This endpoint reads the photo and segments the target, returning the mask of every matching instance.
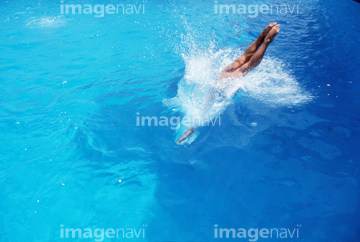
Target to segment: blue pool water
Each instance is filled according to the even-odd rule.
[[[145,5],[145,13],[109,15],[104,16],[60,14],[60,1],[21,1],[0,1],[0,46],[2,54],[0,58],[0,241],[93,241],[97,239],[61,238],[61,232],[66,228],[115,228],[143,230],[141,241],[214,241],[215,228],[281,228],[298,229],[300,235],[293,241],[359,241],[360,212],[359,203],[360,82],[360,4],[352,0],[271,1],[266,4],[299,4],[300,14],[260,14],[256,17],[238,14],[214,14],[215,1],[168,1],[120,2]],[[231,102],[222,103],[212,114],[221,118],[221,125],[200,127],[192,140],[183,146],[176,145],[175,141],[184,130],[168,126],[137,126],[136,119],[140,116],[194,116],[199,113],[204,96],[197,93],[212,80],[220,69],[240,55],[269,22],[281,23],[281,32],[269,48],[261,65],[238,83],[239,93]],[[64,3],[116,4],[120,1],[99,1],[90,0]],[[103,241],[125,241],[130,239],[104,237]],[[290,239],[266,239],[258,237],[258,241],[290,241]],[[264,4],[256,0],[245,0],[242,4]],[[217,1],[221,3],[239,3],[235,1]]]

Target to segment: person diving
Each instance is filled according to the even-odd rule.
[[[262,32],[259,36],[246,50],[243,54],[232,63],[225,67],[220,73],[218,77],[214,82],[223,84],[234,81],[238,81],[238,78],[244,76],[259,65],[261,62],[269,45],[273,42],[274,39],[280,31],[280,25],[275,22],[269,24]],[[192,127],[184,133],[178,140],[176,143],[179,144],[193,134],[195,130],[195,127]],[[208,101],[212,100],[211,93]]]

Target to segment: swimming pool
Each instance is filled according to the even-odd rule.
[[[1,5],[0,122],[2,134],[0,138],[0,241],[108,241],[129,240],[126,236],[145,241],[219,241],[219,229],[258,229],[285,228],[298,236],[297,241],[357,241],[359,236],[359,135],[360,17],[360,4],[350,0],[279,1],[273,0],[265,4],[292,6],[293,13],[254,14],[253,8],[245,14],[218,13],[221,4],[239,4],[235,1],[166,1],[120,2],[125,6],[116,14],[103,14],[95,9],[96,4],[118,5],[119,1],[92,1],[1,1]],[[269,48],[262,64],[241,82],[241,91],[234,100],[216,111],[222,124],[201,127],[193,140],[183,147],[174,144],[181,129],[176,129],[176,119],[166,126],[137,125],[137,117],[184,117],[185,113],[195,116],[201,96],[196,95],[197,87],[243,51],[257,36],[266,25],[274,20],[281,24],[281,32]],[[61,6],[67,4],[92,5],[92,14],[61,14]],[[86,227],[93,231],[92,238],[65,238],[65,229],[80,229],[83,237]],[[102,229],[121,229],[118,238],[104,235]],[[246,5],[263,5],[263,1],[247,0],[240,3]],[[256,230],[252,230],[243,241],[255,241]],[[279,238],[263,238],[258,234],[258,240],[287,240]],[[176,105],[168,105],[175,96]]]

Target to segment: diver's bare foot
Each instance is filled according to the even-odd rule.
[[[272,43],[277,34],[279,33],[280,29],[280,24],[278,24],[272,28],[265,38],[264,43],[264,44],[268,44]]]
[[[274,22],[272,23],[271,23],[264,29],[260,35],[260,37],[263,41],[265,38],[273,27],[278,23]]]

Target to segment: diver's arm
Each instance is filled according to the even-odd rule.
[[[180,137],[180,139],[176,142],[179,146],[180,143],[191,135],[192,135],[195,129],[196,128],[192,128],[188,130],[185,134]]]

